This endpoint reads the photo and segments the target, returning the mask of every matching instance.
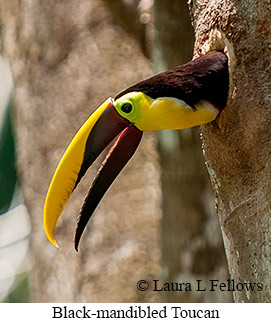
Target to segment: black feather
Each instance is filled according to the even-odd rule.
[[[134,91],[139,91],[144,93],[154,99],[161,97],[173,97],[184,101],[195,110],[195,104],[202,100],[206,100],[220,110],[224,108],[226,104],[229,86],[228,61],[227,57],[222,51],[212,51],[199,58],[182,65],[161,73],[135,84],[118,94],[115,98],[115,100],[127,93]]]

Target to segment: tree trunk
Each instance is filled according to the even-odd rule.
[[[198,278],[205,282],[211,279],[218,279],[224,282],[228,277],[228,273],[223,245],[217,217],[214,211],[214,200],[202,153],[198,127],[179,131],[159,131],[158,136],[159,150],[161,169],[162,203],[163,214],[162,221],[162,255],[164,270],[164,281],[169,282],[189,282],[193,284]],[[184,63],[191,60],[192,56],[194,39],[188,7],[185,0],[176,0],[172,1],[156,0],[154,4],[154,22],[156,33],[153,52],[156,71],[164,70]],[[183,292],[171,292],[166,294],[167,302],[219,302],[232,300],[231,292],[223,292],[218,290],[214,292],[209,293]]]
[[[86,118],[107,98],[114,95],[130,84],[152,75],[151,63],[142,55],[138,43],[112,22],[111,16],[101,1],[95,0],[73,1],[52,1],[2,0],[1,5],[1,53],[10,60],[15,82],[16,132],[19,173],[26,204],[30,212],[32,221],[31,252],[33,267],[31,272],[32,302],[128,302],[161,301],[162,295],[151,290],[141,292],[137,290],[137,280],[159,278],[160,268],[160,249],[159,168],[154,134],[145,135],[138,151],[108,192],[95,213],[84,235],[79,253],[75,252],[73,246],[73,234],[79,209],[101,159],[93,167],[74,193],[61,218],[56,231],[56,238],[60,245],[59,249],[54,248],[45,236],[43,225],[43,207],[47,189],[57,164],[69,142]]]
[[[271,302],[270,278],[271,258],[271,197],[270,193],[271,183],[271,168],[270,164],[271,148],[271,66],[270,62],[271,52],[271,31],[270,20],[271,12],[270,1],[251,0],[245,1],[234,0],[220,1],[195,0],[190,5],[196,33],[195,54],[200,55],[210,50],[217,49],[224,49],[230,59],[230,89],[227,107],[216,121],[202,128],[204,147],[209,172],[216,196],[217,210],[220,220],[227,257],[230,274],[235,283],[234,298],[236,302]],[[257,284],[253,291],[247,291],[246,284]]]

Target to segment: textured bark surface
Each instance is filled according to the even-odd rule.
[[[243,1],[236,0],[216,1],[199,0],[190,2],[196,34],[195,54],[200,55],[211,49],[225,49],[230,59],[230,91],[227,107],[218,120],[202,128],[204,143],[204,147],[212,182],[216,195],[217,210],[221,224],[231,278],[237,283],[260,283],[263,287],[262,291],[254,290],[247,293],[246,288],[234,292],[234,298],[236,302],[271,302],[271,277],[270,273],[271,263],[271,196],[270,191],[271,185],[270,178],[271,168],[270,164],[271,148],[271,65],[270,61],[271,53],[271,29],[270,20],[271,12],[270,1],[251,0]]]
[[[162,131],[158,133],[159,150],[161,169],[162,199],[163,212],[162,225],[162,255],[164,270],[163,279],[168,282],[190,282],[193,286],[198,278],[207,283],[212,279],[217,279],[223,282],[228,278],[228,272],[218,219],[215,213],[213,194],[203,158],[199,133],[199,127],[178,131]],[[154,21],[156,33],[156,38],[154,44],[154,61],[157,70],[171,68],[189,61],[192,57],[193,45],[193,32],[187,4],[185,0],[176,0],[172,1],[156,0],[154,7]],[[223,302],[232,301],[231,292],[223,292],[219,290],[215,292],[195,292],[196,287],[193,287],[194,292],[171,292],[166,294],[168,302]]]
[[[58,250],[51,245],[45,236],[43,226],[43,204],[51,178],[59,160],[72,137],[91,112],[108,97],[114,95],[129,85],[152,74],[151,65],[142,54],[136,42],[112,22],[111,16],[100,1],[95,0],[73,1],[45,1],[9,0],[1,2],[2,54],[10,60],[14,76],[16,89],[15,93],[18,163],[25,200],[32,219],[32,248],[31,255],[33,267],[31,274],[32,302],[128,302],[161,301],[161,294],[153,292],[139,292],[136,287],[137,280],[160,278],[160,246],[159,171],[154,134],[147,134],[135,155],[114,184],[98,208],[82,240],[80,252],[76,253],[73,248],[73,235],[79,210],[94,174],[101,160],[97,161],[88,175],[75,192],[62,217],[56,232],[56,238],[60,246]]]

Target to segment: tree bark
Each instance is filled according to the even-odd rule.
[[[271,150],[271,66],[270,62],[271,52],[271,35],[270,20],[271,12],[270,1],[251,0],[245,1],[234,0],[220,1],[197,0],[190,3],[190,7],[193,17],[193,22],[196,33],[195,54],[200,55],[210,50],[223,49],[228,55],[230,63],[230,89],[227,107],[216,121],[202,128],[204,147],[209,172],[216,197],[217,212],[220,220],[227,257],[230,274],[236,285],[240,283],[240,288],[234,290],[234,301],[239,302],[271,302],[270,278],[271,258],[271,198],[270,194],[271,180],[270,174],[271,170],[270,162]],[[261,284],[255,286],[254,291],[247,291],[245,284]]]
[[[214,210],[214,198],[203,158],[199,133],[199,127],[178,131],[159,131],[158,136],[158,143],[161,169],[162,203],[163,216],[162,221],[162,255],[164,271],[164,281],[169,282],[189,282],[193,285],[197,278],[207,282],[211,279],[217,279],[224,282],[228,277],[228,273],[223,245],[217,217]],[[154,4],[154,24],[156,37],[154,43],[153,55],[156,71],[168,69],[191,60],[193,52],[194,36],[187,4],[185,0],[176,0],[170,1],[156,0]],[[232,300],[231,292],[223,292],[217,289],[216,292],[206,293],[186,292],[167,292],[166,297],[168,302],[223,302]]]

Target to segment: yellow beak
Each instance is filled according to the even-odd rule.
[[[75,243],[76,251],[82,233],[91,215],[108,188],[119,173],[131,157],[139,144],[142,134],[139,130],[131,126],[131,124],[117,113],[110,97],[93,113],[76,134],[63,156],[56,170],[47,193],[44,209],[44,224],[45,232],[50,242],[57,247],[58,247],[54,237],[54,232],[58,219],[73,191],[87,170],[98,156],[113,139],[123,130],[123,133],[110,151],[96,177],[82,209],[76,230]]]

